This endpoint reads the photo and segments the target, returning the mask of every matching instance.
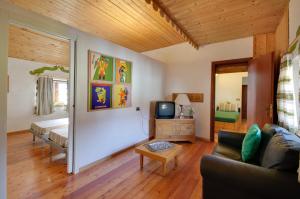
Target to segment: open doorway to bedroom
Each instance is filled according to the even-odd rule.
[[[52,178],[66,175],[72,171],[73,116],[73,111],[70,104],[73,104],[73,79],[72,77],[74,68],[72,60],[73,54],[72,48],[74,47],[71,40],[62,38],[33,30],[29,28],[11,24],[9,28],[9,49],[8,66],[7,133],[7,164],[8,188],[9,198],[31,197],[35,186],[40,186],[43,180],[49,181]],[[17,186],[19,190],[14,190]]]
[[[251,58],[247,58],[243,59],[239,59],[214,62],[212,62],[212,72],[211,101],[211,128],[210,137],[211,141],[217,142],[217,135],[220,130],[236,131],[241,132],[246,132],[247,128],[247,93],[248,62]]]

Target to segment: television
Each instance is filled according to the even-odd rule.
[[[175,116],[175,103],[171,101],[160,101],[156,102],[156,118],[159,119],[173,119]]]

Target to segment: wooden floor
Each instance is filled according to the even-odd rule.
[[[53,162],[49,162],[49,147],[41,142],[32,145],[32,136],[28,133],[21,133],[8,136],[8,198],[47,198],[51,199],[62,198],[114,198],[112,199],[124,198],[129,199],[138,198],[149,199],[147,198],[160,199],[168,198],[189,199],[187,198],[197,199],[201,198],[202,192],[202,182],[199,169],[200,160],[203,155],[211,152],[215,144],[206,142],[198,141],[194,144],[186,143],[181,143],[184,149],[177,159],[179,164],[177,168],[173,168],[175,162],[171,162],[168,167],[170,170],[166,177],[161,176],[161,163],[144,158],[144,168],[141,172],[139,165],[139,156],[131,149],[127,150],[123,152],[76,175],[70,175],[66,174],[66,166],[62,160]]]

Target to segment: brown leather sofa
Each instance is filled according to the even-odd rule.
[[[212,155],[207,155],[202,158],[200,168],[203,179],[203,199],[210,199],[227,198],[234,199],[296,199],[300,198],[300,183],[298,183],[298,173],[294,170],[297,168],[289,168],[289,170],[282,169],[266,168],[262,166],[262,162],[266,154],[266,149],[272,137],[277,133],[290,133],[286,130],[275,125],[265,125],[262,131],[262,138],[258,152],[253,160],[247,163],[242,162],[241,157],[241,152],[242,144],[245,134],[232,132],[221,131],[218,135],[218,142]],[[293,154],[296,159],[298,157]],[[293,162],[298,161],[294,159]]]

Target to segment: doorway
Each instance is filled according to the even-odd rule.
[[[34,30],[30,28],[12,24],[10,24],[9,29],[8,83],[7,104],[8,115],[7,120],[7,170],[9,197],[15,198],[19,198],[27,194],[38,185],[38,178],[51,180],[52,177],[63,175],[67,175],[73,171],[73,115],[74,93],[74,41],[54,35]],[[23,185],[17,191],[18,183]],[[15,178],[17,172],[19,177]],[[30,182],[26,179],[33,179]]]
[[[217,133],[220,129],[235,130],[233,131],[239,130],[243,131],[246,127],[247,111],[247,92],[247,83],[248,67],[249,61],[253,58],[244,58],[238,59],[212,62],[211,83],[211,99],[210,138],[211,141],[217,141]]]

